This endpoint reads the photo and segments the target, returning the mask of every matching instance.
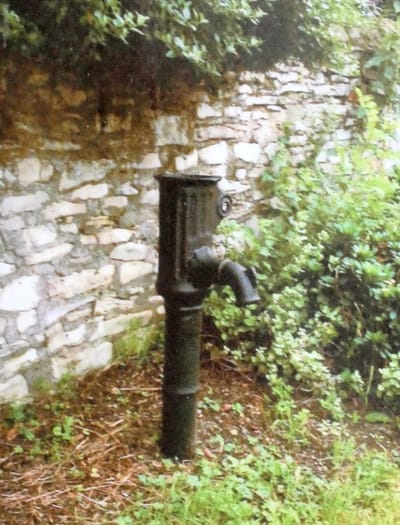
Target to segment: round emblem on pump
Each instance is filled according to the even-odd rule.
[[[222,218],[228,216],[231,211],[232,207],[232,200],[230,196],[225,194],[221,195],[218,201],[217,208],[219,214]]]

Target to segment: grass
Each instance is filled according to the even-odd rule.
[[[160,457],[157,441],[160,424],[161,402],[161,368],[159,359],[144,361],[137,356],[126,360],[56,393],[44,395],[28,406],[3,407],[0,422],[0,522],[6,525],[51,525],[256,525],[394,525],[400,523],[400,482],[398,429],[393,421],[367,421],[363,412],[354,417],[355,407],[338,422],[330,420],[314,410],[310,400],[296,400],[293,389],[280,383],[276,384],[273,392],[247,374],[219,367],[203,366],[198,419],[198,448],[193,461],[177,465]]]
[[[334,448],[349,449],[349,442],[336,443],[331,452],[331,461],[335,463],[331,476],[326,477],[315,474],[309,467],[300,464],[289,454],[283,456],[273,447],[269,448],[254,442],[248,444],[248,451],[244,456],[242,448],[228,452],[217,462],[199,458],[191,468],[165,463],[166,473],[158,476],[146,476],[142,477],[143,491],[137,495],[135,503],[115,520],[116,525],[163,525],[167,523],[173,525],[254,525],[258,524],[279,525],[394,525],[400,523],[400,510],[398,506],[400,491],[400,471],[385,454],[366,451],[358,455],[352,446],[352,456],[342,455],[340,461],[334,462]]]

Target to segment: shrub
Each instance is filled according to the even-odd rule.
[[[313,60],[322,55],[328,60],[337,51],[343,49],[343,33],[356,25],[360,12],[357,0],[344,0],[340,3],[330,0],[311,2],[307,0],[286,0],[279,2],[272,0],[226,0],[222,2],[214,0],[87,0],[36,0],[34,7],[24,0],[9,0],[0,6],[0,34],[4,48],[18,51],[31,57],[46,59],[63,66],[80,65],[87,74],[88,63],[102,61],[106,70],[124,69],[141,79],[147,71],[147,80],[159,75],[167,59],[175,59],[175,66],[183,63],[204,74],[214,76],[240,63],[246,67],[254,60],[260,62],[263,68],[277,60],[295,56]],[[258,47],[261,53],[251,58],[252,52]],[[344,28],[338,36],[337,26]]]
[[[229,298],[214,317],[214,312],[221,302],[213,292],[206,307],[221,331],[227,356],[251,363],[259,372],[267,375],[276,373],[298,383],[302,388],[317,394],[325,393],[329,397],[340,386],[365,396],[378,394],[386,400],[397,401],[400,395],[400,377],[397,366],[400,343],[399,301],[400,297],[400,226],[399,159],[393,148],[392,126],[380,119],[373,100],[359,92],[360,108],[359,115],[363,123],[363,130],[347,148],[337,147],[336,153],[339,160],[335,174],[328,176],[316,162],[319,151],[317,146],[305,163],[295,166],[291,163],[284,136],[276,157],[263,179],[266,207],[251,227],[243,227],[233,222],[224,228],[227,247],[237,246],[238,237],[244,249],[242,263],[254,265],[260,278],[258,288],[262,301],[251,318],[248,310],[238,310]],[[235,257],[237,250],[231,250],[230,257]]]

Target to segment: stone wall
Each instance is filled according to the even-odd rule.
[[[293,127],[290,145],[294,161],[300,161],[310,146],[310,137],[324,130],[334,115],[337,123],[333,131],[326,134],[326,151],[318,160],[330,164],[329,149],[332,142],[349,140],[354,122],[354,108],[348,96],[356,79],[326,72],[311,73],[300,65],[280,65],[266,74],[244,73],[238,78],[231,78],[225,89],[214,95],[201,88],[187,90],[177,84],[175,98],[162,108],[142,106],[124,88],[103,101],[96,90],[76,88],[72,82],[56,82],[44,71],[12,68],[3,73],[0,83],[0,247],[0,402],[28,398],[40,378],[56,380],[69,371],[79,374],[108,365],[112,357],[112,342],[125,331],[131,321],[144,325],[155,322],[162,313],[162,301],[154,289],[157,261],[158,189],[153,176],[169,171],[207,173],[221,176],[223,187],[234,194],[235,216],[245,221],[262,197],[256,182],[276,151],[277,140],[287,122]]]

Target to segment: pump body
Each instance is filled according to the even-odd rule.
[[[259,299],[255,289],[255,272],[229,260],[219,261],[212,249],[213,233],[220,220],[228,214],[231,208],[230,197],[221,193],[217,185],[219,177],[175,174],[157,177],[160,187],[159,226],[159,271],[156,285],[158,293],[164,297],[166,314],[164,361],[162,428],[161,439],[161,450],[165,456],[180,460],[190,458],[193,452],[196,426],[197,394],[199,387],[200,357],[200,341],[203,302],[212,284],[230,284],[234,291],[239,305],[254,303]]]

